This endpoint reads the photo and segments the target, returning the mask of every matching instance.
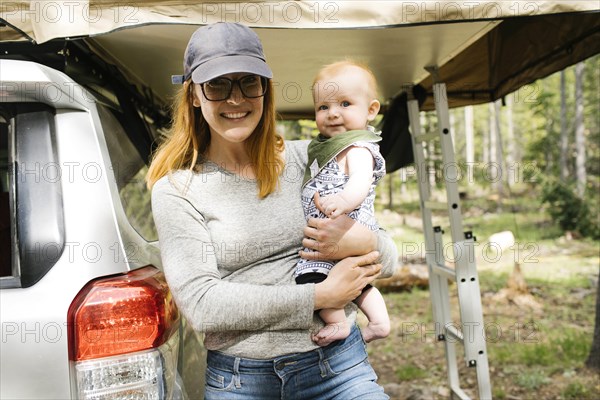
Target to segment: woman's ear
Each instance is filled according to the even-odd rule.
[[[198,87],[197,85],[192,84],[192,89],[191,87],[192,94],[192,103],[194,107],[199,108],[201,107],[201,99],[199,96],[201,95],[201,91]]]
[[[197,95],[198,94],[194,92],[193,96],[193,100],[192,103],[194,107],[199,108],[201,107],[201,102]]]
[[[380,109],[380,102],[375,99],[370,102],[368,110],[368,121],[370,122],[374,120],[378,114]]]

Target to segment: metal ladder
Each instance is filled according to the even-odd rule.
[[[450,127],[446,87],[444,83],[439,83],[436,67],[426,67],[434,79],[433,91],[438,122],[438,132],[421,134],[418,100],[411,98],[412,90],[408,90],[409,97],[408,108],[414,157],[420,197],[425,241],[425,254],[429,272],[430,292],[437,340],[444,342],[449,386],[453,397],[464,399],[471,398],[460,388],[455,342],[463,343],[465,361],[468,367],[476,369],[479,399],[492,399],[479,281],[475,263],[474,238],[472,232],[464,232],[463,228],[458,186],[459,171],[455,159]],[[425,154],[425,143],[433,140],[439,140],[442,152],[443,172],[447,196],[446,203],[432,201]],[[433,226],[432,210],[448,210],[455,268],[447,267],[444,257],[443,230],[438,226]],[[452,321],[448,280],[455,281],[458,292],[460,322]]]

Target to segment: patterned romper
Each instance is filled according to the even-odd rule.
[[[373,182],[367,196],[361,205],[347,215],[366,226],[374,232],[379,229],[374,213],[375,186],[385,174],[385,162],[379,151],[379,147],[375,142],[382,139],[372,131],[350,131],[330,139],[320,136],[309,145],[309,162],[305,176],[301,199],[306,219],[313,218],[328,218],[315,207],[314,195],[317,190],[321,197],[339,192],[343,190],[350,177],[340,169],[335,157],[344,150],[351,146],[365,147],[370,151],[374,159]],[[321,260],[309,260],[301,259],[297,264],[295,276],[297,283],[315,283],[323,281],[337,261]],[[346,136],[351,134],[359,141],[352,141]],[[312,147],[314,143],[319,148],[316,155]],[[305,248],[304,251],[312,251]]]

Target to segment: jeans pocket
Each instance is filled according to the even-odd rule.
[[[328,368],[333,375],[338,375],[352,368],[364,363],[366,360],[366,364],[369,365],[367,358],[367,353],[361,342],[358,342],[344,352],[337,354],[325,361]]]
[[[206,387],[207,389],[226,390],[230,389],[233,385],[234,381],[234,374],[228,371],[217,370],[207,366],[206,368],[205,377]]]

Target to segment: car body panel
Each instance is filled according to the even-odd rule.
[[[114,172],[119,167],[118,162],[112,162],[96,102],[90,93],[62,73],[42,65],[24,61],[0,60],[0,108],[5,103],[39,102],[52,106],[55,110],[55,137],[57,153],[57,164],[16,166],[31,172],[24,175],[23,180],[60,179],[62,187],[62,205],[64,210],[65,244],[62,254],[57,254],[57,248],[50,246],[44,254],[57,259],[54,265],[38,282],[27,288],[3,288],[0,292],[0,319],[2,330],[0,345],[0,397],[8,399],[64,399],[72,397],[68,341],[67,314],[72,301],[81,289],[92,279],[126,272],[147,265],[161,266],[158,243],[147,242],[130,224],[121,202]]]

